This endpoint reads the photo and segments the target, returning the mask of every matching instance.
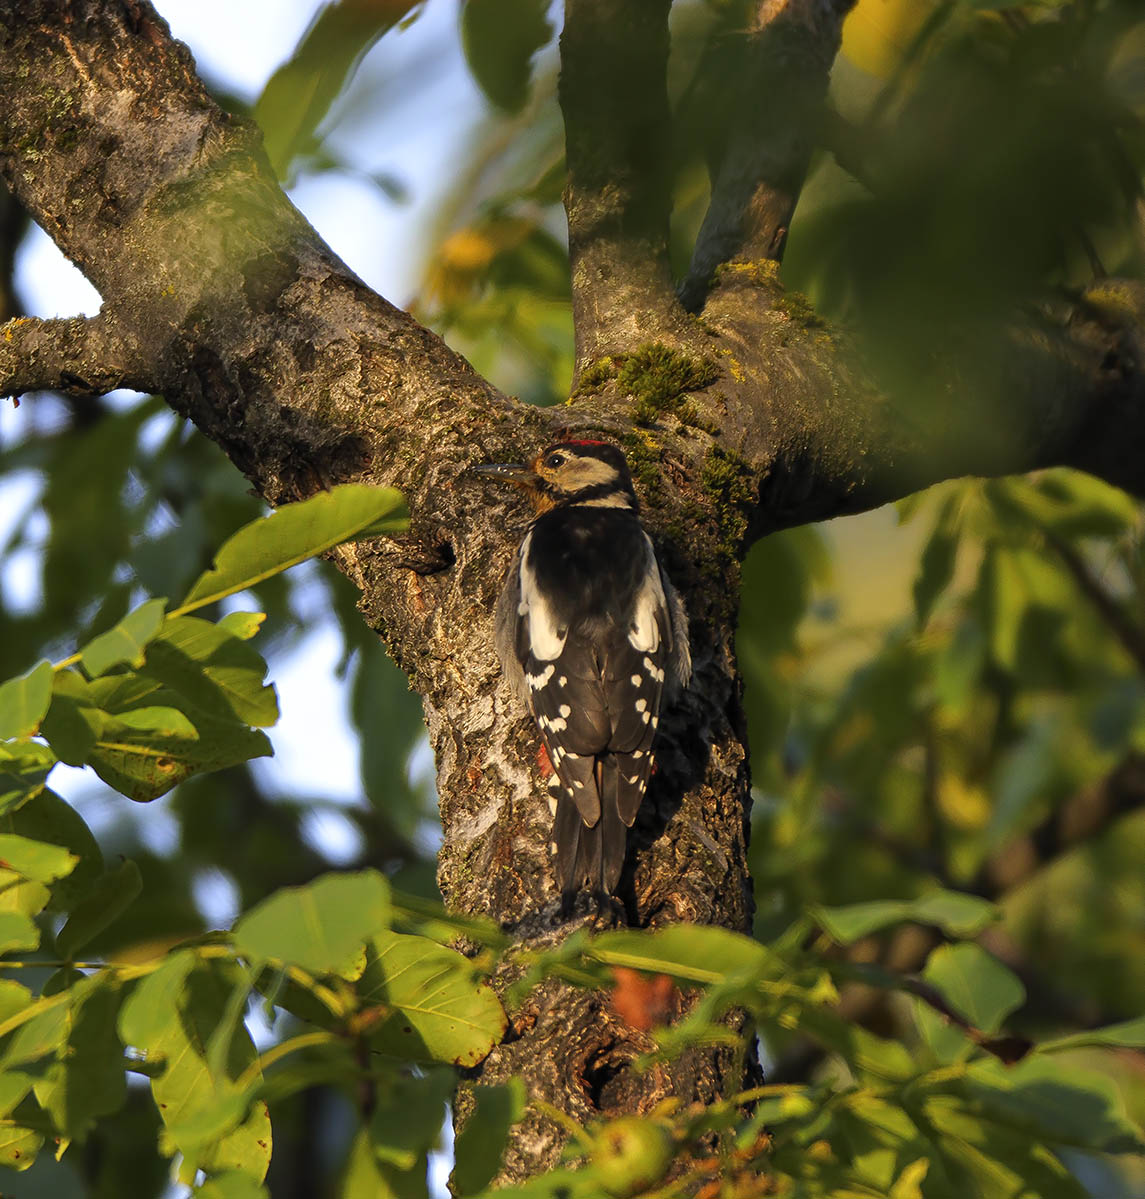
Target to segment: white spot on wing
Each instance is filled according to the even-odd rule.
[[[630,679],[631,684],[635,687],[639,687],[642,681],[642,676],[638,674],[633,674]]]
[[[550,663],[545,669],[536,675],[526,673],[526,681],[531,690],[538,690],[545,686],[554,673],[555,669],[554,665]]]
[[[645,698],[641,698],[636,701],[635,706],[637,712],[644,713],[647,707],[647,701]]]
[[[570,716],[572,711],[571,706],[567,704],[564,704],[559,707],[559,713],[561,717],[566,718]]]

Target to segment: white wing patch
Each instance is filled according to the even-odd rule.
[[[627,639],[635,650],[646,653],[654,653],[660,648],[660,622],[666,620],[667,607],[658,567],[650,540],[645,535],[644,539],[648,568],[645,574],[645,579],[635,599],[633,624]]]
[[[520,600],[517,613],[528,622],[528,635],[529,645],[534,657],[540,661],[552,662],[560,656],[563,651],[567,636],[567,629],[562,631],[558,626],[555,615],[537,587],[535,577],[528,564],[532,533],[530,531],[522,546],[519,571],[520,587]]]

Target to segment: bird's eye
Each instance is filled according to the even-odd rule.
[[[565,457],[561,454],[557,452],[553,452],[546,457],[545,462],[545,466],[550,469],[557,469],[565,463]]]

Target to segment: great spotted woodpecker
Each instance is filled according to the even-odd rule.
[[[585,883],[603,905],[615,892],[625,858],[628,828],[633,824],[652,770],[661,705],[689,683],[691,664],[685,608],[660,565],[639,517],[637,500],[624,456],[615,445],[599,441],[567,441],[550,446],[529,464],[489,464],[475,468],[483,474],[522,486],[537,511],[509,571],[496,611],[496,643],[504,671],[535,720],[552,768],[549,783],[554,820],[552,849],[566,913]]]

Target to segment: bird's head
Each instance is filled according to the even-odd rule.
[[[550,445],[528,464],[485,464],[473,468],[477,473],[522,487],[526,492],[538,514],[563,504],[636,509],[637,504],[630,474],[622,450],[608,442],[569,440]]]

